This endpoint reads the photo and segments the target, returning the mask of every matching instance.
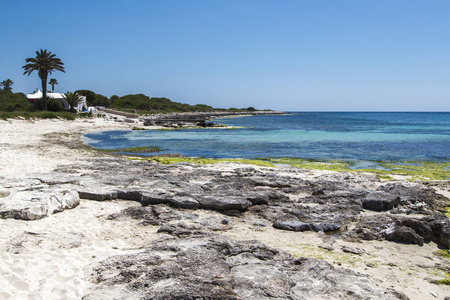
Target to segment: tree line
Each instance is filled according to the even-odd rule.
[[[50,51],[42,50],[36,52],[36,56],[25,59],[26,64],[22,67],[24,70],[24,75],[30,75],[34,72],[37,73],[41,81],[43,97],[31,104],[23,93],[12,93],[13,80],[9,79],[4,80],[0,84],[4,89],[0,93],[0,111],[24,111],[40,110],[59,111],[63,109],[62,105],[58,100],[47,97],[47,85],[50,84],[54,93],[54,86],[58,84],[57,80],[53,78],[47,83],[48,76],[56,71],[65,72],[64,63]],[[133,94],[121,96],[114,95],[109,98],[103,95],[95,93],[94,91],[81,89],[74,92],[68,92],[64,94],[64,98],[68,103],[72,112],[74,111],[74,107],[81,101],[81,96],[85,96],[87,106],[98,106],[128,111],[147,113],[158,112],[204,112],[216,110],[226,110],[224,109],[219,109],[203,104],[192,105],[171,101],[170,99],[162,97],[150,97],[143,94]],[[228,110],[255,110],[253,107],[240,109],[233,108]]]

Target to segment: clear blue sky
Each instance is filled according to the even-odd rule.
[[[21,66],[41,48],[50,50],[65,63],[66,73],[55,72],[48,78],[56,78],[60,84],[54,88],[61,92],[88,89],[107,96],[139,93],[191,104],[203,103],[217,107],[249,107],[310,111],[450,111],[450,0],[418,0],[292,0],[163,0],[51,1],[3,1],[0,10],[1,37],[0,58],[0,81],[9,78],[14,81],[13,91],[29,93],[41,86],[38,74],[24,75]]]

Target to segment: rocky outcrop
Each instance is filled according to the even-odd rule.
[[[173,233],[179,230],[162,226],[160,231],[171,235],[152,242],[139,253],[131,255],[115,256],[103,261],[95,268],[92,281],[96,283],[92,291],[82,298],[86,300],[103,299],[127,299],[131,298],[148,299],[293,299],[328,298],[363,299],[367,298],[388,299],[398,299],[401,294],[393,290],[386,290],[377,286],[377,282],[367,276],[346,269],[336,268],[324,261],[303,257],[295,258],[288,254],[269,247],[257,241],[236,241],[220,236],[199,233],[196,228],[189,228],[194,234],[180,238],[174,238]]]
[[[438,212],[443,206],[450,206],[450,200],[437,193],[430,187],[418,183],[398,182],[381,183],[376,176],[353,173],[330,173],[306,179],[303,175],[304,170],[292,168],[277,169],[248,167],[216,169],[193,165],[181,165],[167,166],[154,163],[127,160],[119,158],[92,159],[91,165],[66,167],[51,174],[37,175],[33,181],[21,186],[37,190],[35,194],[50,203],[46,206],[36,205],[36,201],[25,201],[28,210],[5,210],[5,204],[0,208],[4,211],[0,216],[30,219],[44,216],[74,206],[71,201],[65,199],[75,192],[66,192],[50,197],[49,191],[77,191],[80,198],[101,201],[116,199],[139,201],[143,207],[157,207],[161,205],[178,209],[171,212],[200,209],[215,210],[230,216],[237,216],[244,219],[259,219],[280,230],[330,232],[344,239],[359,240],[385,239],[397,242],[420,244],[429,241],[434,241],[448,248],[450,244],[450,226],[448,218]],[[148,224],[166,224],[161,218],[164,214],[155,213],[158,209],[140,213],[147,215],[141,221]],[[3,199],[12,199],[13,195],[7,195],[13,188],[2,188]]]
[[[243,111],[239,112],[217,111],[214,112],[202,112],[180,113],[159,114],[147,116],[142,118],[144,126],[148,126],[155,125],[160,126],[177,128],[182,127],[190,127],[194,126],[205,127],[222,127],[225,126],[220,124],[209,122],[207,122],[215,118],[246,115],[271,115],[286,114],[278,111]]]

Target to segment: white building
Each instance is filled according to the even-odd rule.
[[[62,93],[55,93],[47,92],[47,98],[55,99],[61,102],[62,103],[65,110],[69,110],[70,108],[67,102],[64,98]],[[36,90],[35,92],[31,94],[27,94],[27,98],[31,101],[35,101],[42,98],[43,94],[40,90]],[[87,108],[86,98],[85,96],[81,96],[80,95],[81,99],[80,103],[76,106],[75,105],[75,110],[78,112],[83,110],[83,108]]]

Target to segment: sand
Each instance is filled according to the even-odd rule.
[[[82,200],[78,207],[35,221],[0,219],[0,299],[80,299],[95,285],[90,276],[96,263],[113,255],[135,253],[156,238],[158,226],[137,226],[136,220],[108,221],[106,216],[139,203],[128,201],[117,201],[101,202]],[[398,244],[384,241],[373,241],[361,243],[350,243],[336,239],[334,245],[335,250],[331,252],[316,246],[323,244],[324,238],[318,233],[310,232],[302,233],[277,230],[269,226],[257,226],[252,223],[245,223],[241,219],[232,217],[235,228],[223,234],[236,239],[257,239],[271,246],[285,250],[295,255],[324,259],[336,266],[346,267],[372,276],[380,281],[380,285],[397,289],[412,299],[443,299],[450,294],[450,287],[430,283],[426,278],[440,278],[435,264],[449,264],[446,260],[432,254],[440,248],[434,243],[427,243],[423,246]],[[22,120],[0,121],[0,178],[25,178],[36,172],[47,173],[60,166],[86,162],[94,155],[91,151],[68,148],[53,142],[59,137],[99,130],[130,129],[131,125],[98,118],[94,119],[79,119],[75,121],[51,120],[30,121]],[[342,252],[341,247],[345,245],[364,249],[366,253],[361,256]],[[209,167],[226,169],[233,168],[234,164],[220,164]],[[304,176],[314,176],[328,171],[310,171]],[[214,211],[199,211],[201,215],[216,215]]]

